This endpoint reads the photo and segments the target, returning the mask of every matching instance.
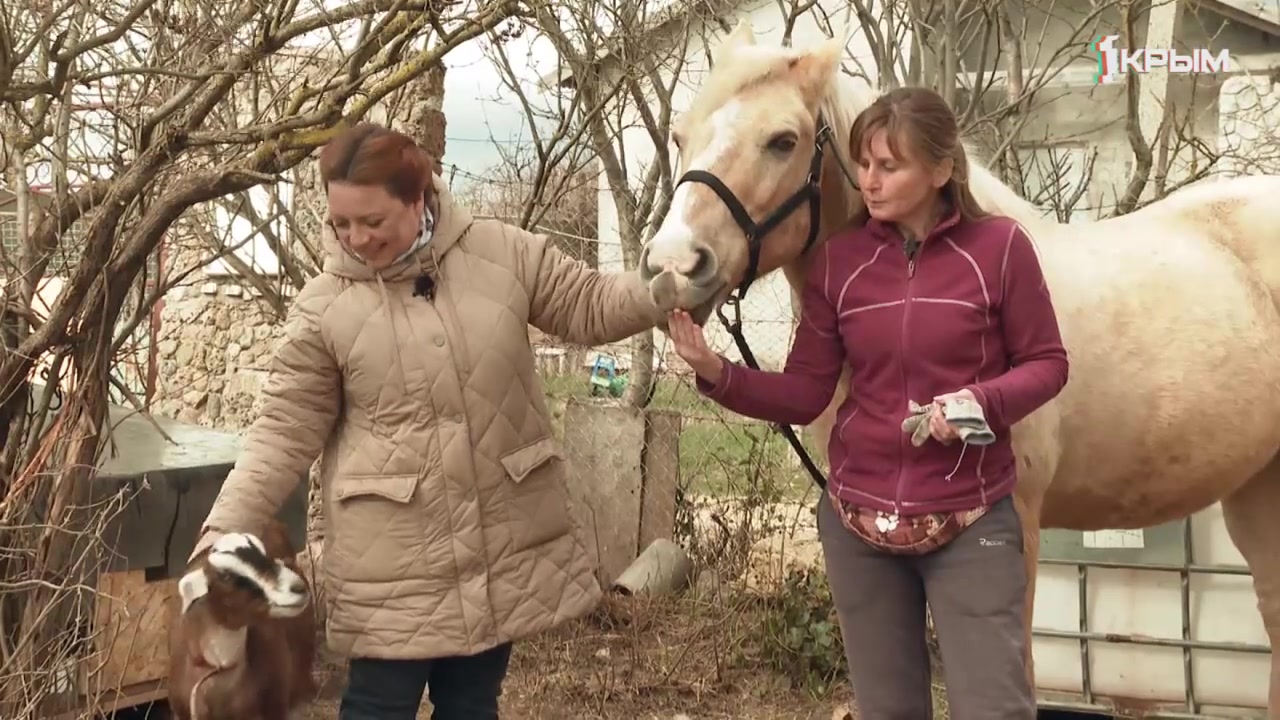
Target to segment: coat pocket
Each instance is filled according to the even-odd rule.
[[[349,475],[335,477],[332,483],[328,537],[324,563],[331,574],[345,580],[377,581],[400,575],[409,568],[399,565],[417,554],[418,547],[423,541],[423,511],[415,500],[420,480],[417,473],[392,475]]]
[[[547,543],[571,532],[573,525],[565,479],[564,458],[555,437],[547,436],[502,455],[500,461],[511,481],[506,510],[509,517],[513,545],[512,550],[516,552]]]

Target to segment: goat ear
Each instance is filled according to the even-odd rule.
[[[185,614],[196,600],[207,595],[209,591],[208,579],[202,569],[196,569],[186,574],[179,580],[178,588],[182,603],[181,611]]]

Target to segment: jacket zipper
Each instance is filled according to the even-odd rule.
[[[900,342],[900,358],[899,362],[904,400],[909,400],[910,396],[906,369],[907,355],[907,341],[909,317],[912,301],[912,280],[915,274],[916,262],[922,243],[916,246],[908,257],[906,291],[904,301]],[[905,466],[908,436],[904,433],[900,433],[898,475],[896,484],[894,508],[896,514],[902,515],[903,492],[905,475]]]

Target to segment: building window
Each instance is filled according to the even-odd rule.
[[[19,243],[17,217],[16,213],[7,212],[5,213],[0,213],[0,241],[3,245],[3,249],[7,258],[14,258],[17,251]]]
[[[83,245],[84,222],[78,221],[58,238],[58,243],[44,271],[44,276],[70,276]],[[3,259],[0,263],[0,275],[4,275],[12,269],[16,273],[20,255],[20,247],[18,217],[16,212],[0,212],[0,241],[3,245]],[[30,230],[34,232],[39,220],[34,218],[29,225]]]

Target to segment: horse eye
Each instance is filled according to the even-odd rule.
[[[797,142],[797,137],[793,132],[787,131],[775,135],[770,138],[767,145],[768,149],[775,152],[784,153],[788,153],[795,149]]]

